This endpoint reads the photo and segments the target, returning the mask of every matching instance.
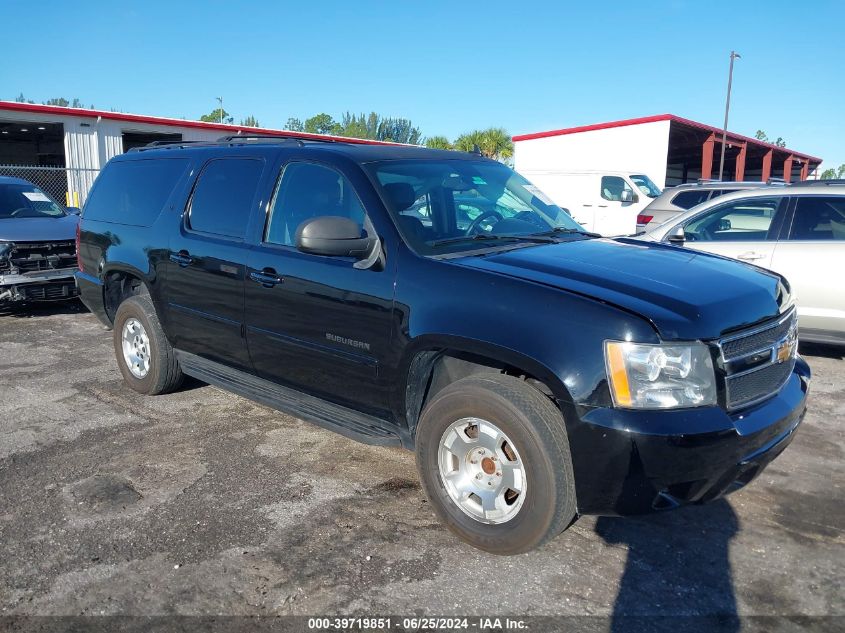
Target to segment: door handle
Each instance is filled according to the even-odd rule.
[[[193,262],[193,258],[192,258],[187,251],[183,250],[177,253],[171,253],[169,257],[170,261],[177,264],[182,267],[188,266]]]
[[[261,271],[251,271],[249,274],[250,279],[266,288],[271,288],[278,284],[283,282],[283,279],[271,268],[266,268]]]
[[[765,258],[765,254],[760,254],[752,251],[748,251],[737,256],[737,258],[742,260],[749,261],[757,260]]]

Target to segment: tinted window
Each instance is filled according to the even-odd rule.
[[[770,229],[776,213],[780,198],[749,198],[732,202],[713,209],[689,222],[684,228],[687,239],[693,241],[764,241],[768,239]]]
[[[845,240],[845,196],[839,197],[798,197],[795,213],[789,235],[789,240]]]
[[[725,189],[723,190],[712,190],[711,192],[710,199],[711,199],[739,190],[731,189]]]
[[[187,169],[188,159],[151,159],[147,160],[117,161],[109,163],[100,174],[85,205],[83,214],[86,219],[99,220],[138,226],[149,226],[155,221],[180,178]]]
[[[710,192],[706,190],[691,190],[678,193],[671,201],[671,203],[683,209],[689,209],[707,200]]]
[[[360,202],[347,178],[333,169],[313,163],[290,163],[285,167],[273,201],[265,235],[265,242],[284,245],[294,246],[297,227],[308,219],[324,216],[338,216],[348,218],[363,226],[365,212]]]
[[[622,191],[627,190],[632,191],[631,188],[623,178],[615,176],[603,176],[601,179],[601,197],[607,200],[614,201],[621,201],[621,197]]]
[[[243,239],[256,190],[263,167],[263,161],[252,159],[227,158],[210,161],[200,175],[192,197],[189,216],[189,226],[193,230],[228,237]]]

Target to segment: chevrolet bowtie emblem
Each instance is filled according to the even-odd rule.
[[[789,359],[793,356],[794,348],[797,342],[792,337],[781,342],[776,348],[776,362],[781,363]]]

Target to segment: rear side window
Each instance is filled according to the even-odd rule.
[[[845,241],[845,195],[835,197],[798,197],[797,203],[788,240],[828,240]]]
[[[707,200],[710,192],[706,190],[692,190],[688,191],[684,191],[679,193],[672,199],[671,203],[683,209],[689,209]]]
[[[244,239],[250,212],[263,167],[263,161],[256,159],[224,158],[210,161],[203,170],[200,175],[191,200],[188,221],[189,226],[192,230],[231,238]]]
[[[186,159],[152,159],[148,160],[117,161],[109,163],[98,177],[84,208],[83,217],[87,219],[137,226],[149,226],[156,220],[179,180],[186,170],[190,161]]]

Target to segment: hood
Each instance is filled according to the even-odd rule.
[[[22,242],[57,241],[74,240],[77,225],[80,217],[74,214],[58,217],[22,218],[6,218],[0,219],[0,241]]]
[[[502,253],[451,260],[455,264],[524,279],[591,297],[635,313],[650,321],[664,340],[716,339],[728,331],[754,324],[779,314],[791,305],[788,287],[779,275],[742,262],[682,248],[630,239],[619,238],[583,240],[516,249]]]

